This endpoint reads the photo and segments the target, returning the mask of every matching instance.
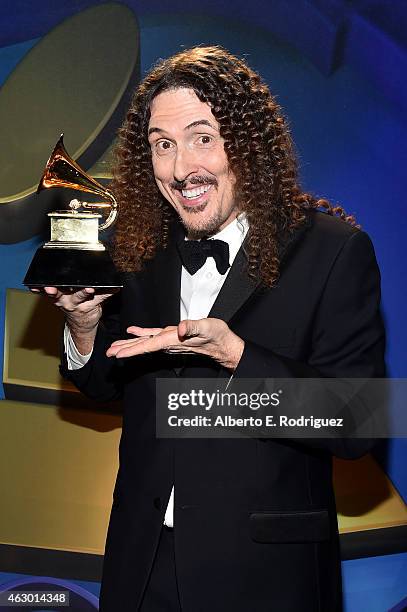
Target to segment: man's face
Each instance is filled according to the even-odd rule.
[[[185,88],[166,91],[156,96],[151,103],[151,115],[149,125],[149,142],[151,146],[153,169],[157,185],[161,193],[177,212],[190,238],[196,238],[217,233],[232,221],[238,214],[234,201],[233,190],[235,179],[229,168],[223,140],[219,132],[219,126],[208,105],[200,101],[193,90]]]

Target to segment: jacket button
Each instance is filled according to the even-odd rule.
[[[158,510],[161,510],[162,504],[161,505],[161,500],[158,496],[157,498],[154,498],[153,503],[154,507]]]

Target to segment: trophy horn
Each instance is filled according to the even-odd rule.
[[[110,208],[109,214],[105,221],[99,225],[99,230],[107,229],[115,220],[117,216],[117,202],[112,192],[89,175],[70,157],[65,148],[63,141],[63,135],[62,133],[48,160],[37,189],[37,193],[49,188],[58,187],[69,188],[98,195],[108,199],[108,202],[98,202],[92,203],[80,202],[80,207],[86,209],[95,209],[95,211],[105,208]],[[77,201],[73,200],[70,205],[72,209],[77,209],[79,205]]]

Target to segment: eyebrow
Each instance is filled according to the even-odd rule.
[[[204,119],[202,119],[193,122],[184,128],[185,130],[190,129],[197,126],[202,125],[210,127],[215,130],[216,129],[214,125],[208,120]]]
[[[193,122],[187,125],[184,129],[184,130],[188,130],[201,125],[207,126],[215,130],[216,130],[216,128],[209,120],[205,119],[201,119]],[[166,131],[160,128],[156,127],[151,127],[148,131],[149,136],[154,133],[164,134],[167,132]]]

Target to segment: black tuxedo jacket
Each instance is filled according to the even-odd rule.
[[[181,265],[174,240],[138,274],[126,274],[122,292],[106,303],[104,324],[100,323],[91,360],[82,369],[68,372],[65,360],[61,371],[87,395],[103,402],[123,396],[124,419],[120,450],[120,461],[107,540],[100,608],[102,612],[137,611],[151,569],[171,488],[175,483],[175,554],[182,609],[188,612],[318,612],[328,612],[341,610],[341,586],[336,513],[331,476],[331,454],[353,459],[370,449],[366,440],[281,441],[269,439],[157,439],[155,435],[155,381],[157,377],[203,375],[219,376],[221,367],[207,358],[198,371],[187,361],[177,363],[178,356],[154,353],[121,361],[106,358],[105,351],[114,339],[125,336],[128,325],[161,326],[179,323]],[[319,212],[309,212],[307,224],[288,242],[281,241],[282,273],[277,287],[265,290],[246,276],[244,248],[240,250],[209,316],[223,319],[245,342],[245,348],[234,377],[384,377],[384,331],[379,311],[380,276],[369,236],[340,220]]]

